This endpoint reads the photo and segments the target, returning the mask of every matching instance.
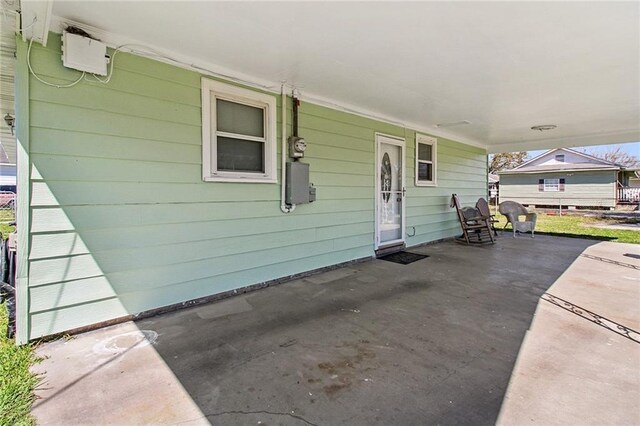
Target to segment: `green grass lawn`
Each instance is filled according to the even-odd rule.
[[[13,211],[8,209],[0,209],[0,231],[2,234],[3,238],[7,239],[7,235],[13,231],[15,227],[7,224],[9,222],[15,221],[15,215]]]
[[[0,208],[0,222],[6,222],[15,221],[15,212],[11,209],[6,208],[2,208],[1,210]]]
[[[31,407],[35,398],[34,391],[40,380],[37,376],[29,371],[29,367],[40,361],[34,353],[34,347],[30,345],[16,346],[13,340],[6,338],[7,320],[7,314],[4,304],[0,304],[0,425],[34,425],[35,421],[30,413]]]
[[[640,231],[616,229],[609,229],[599,228],[593,225],[602,225],[607,224],[612,225],[626,223],[634,223],[633,220],[613,219],[609,219],[569,215],[559,216],[548,215],[539,211],[536,226],[535,232],[554,235],[572,237],[599,239],[619,242],[640,244]],[[495,225],[497,229],[502,229],[506,222],[506,218],[498,213],[495,217],[501,221]],[[506,229],[511,230],[510,224]]]
[[[8,225],[4,223],[0,223],[0,233],[2,233],[2,238],[5,239],[9,237],[7,236],[15,230],[15,227],[13,226]]]

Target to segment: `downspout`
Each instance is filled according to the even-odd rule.
[[[286,199],[286,173],[287,153],[288,149],[287,144],[286,127],[287,107],[286,109],[287,101],[287,96],[285,92],[284,82],[281,86],[281,100],[282,122],[281,127],[282,129],[281,136],[281,203],[280,208],[283,213],[290,213],[294,211],[296,206],[294,205],[287,205],[285,201]]]

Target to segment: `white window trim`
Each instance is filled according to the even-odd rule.
[[[436,138],[416,133],[415,154],[415,164],[414,177],[416,186],[431,187],[437,187],[437,140]],[[418,177],[418,173],[419,163],[432,163],[432,181],[421,181]],[[424,144],[432,146],[432,161],[419,160],[419,144]]]
[[[550,179],[544,179],[543,188],[543,192],[560,192],[560,179],[558,178],[552,178]],[[551,181],[554,181],[558,183],[551,183]],[[555,188],[553,189],[550,188]]]
[[[202,177],[204,181],[213,182],[277,183],[277,148],[276,139],[277,135],[276,100],[274,96],[204,78],[201,79],[202,92]],[[256,107],[265,108],[265,156],[264,161],[265,173],[217,171],[217,144],[216,133],[217,129],[216,116],[211,109],[211,102],[212,98],[219,98]],[[243,140],[252,138],[243,136]]]

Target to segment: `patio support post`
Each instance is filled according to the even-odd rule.
[[[29,145],[30,141],[29,106],[29,72],[27,66],[27,43],[22,41],[20,35],[16,36],[17,54],[15,81],[15,98],[17,153],[17,189],[16,222],[18,237],[17,251],[16,292],[16,344],[24,344],[28,342],[30,333],[29,312],[29,270],[28,255],[30,248],[30,237],[29,233],[31,216],[30,206],[31,194]]]

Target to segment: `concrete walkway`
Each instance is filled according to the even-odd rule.
[[[504,235],[495,246],[469,247],[450,242],[410,250],[431,256],[406,266],[378,260],[365,262],[215,303],[103,329],[44,345],[37,351],[48,358],[37,367],[46,377],[33,410],[40,424],[282,424],[286,425],[447,424],[587,424],[640,423],[640,343],[597,324],[553,303],[562,299],[637,331],[640,327],[640,261],[624,254],[640,254],[640,246],[544,236],[512,238]]]

